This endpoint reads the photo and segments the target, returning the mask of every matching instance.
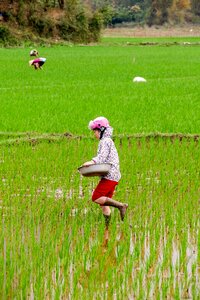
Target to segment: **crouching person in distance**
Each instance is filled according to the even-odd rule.
[[[100,205],[104,216],[105,217],[106,227],[108,227],[111,217],[111,213],[110,206],[117,208],[119,210],[122,222],[124,220],[125,214],[129,204],[119,202],[112,199],[113,194],[118,183],[121,177],[119,163],[119,159],[117,150],[113,141],[111,137],[112,137],[113,128],[109,125],[109,121],[104,117],[99,117],[89,122],[89,129],[93,131],[95,136],[99,141],[97,156],[90,161],[84,163],[83,165],[89,165],[97,163],[110,163],[111,165],[110,171],[106,175],[101,177],[100,181],[94,191],[92,195],[92,201]]]
[[[42,67],[44,64],[46,60],[46,58],[37,58],[33,60],[31,60],[29,61],[29,65],[34,67],[36,69],[34,70],[42,69]]]

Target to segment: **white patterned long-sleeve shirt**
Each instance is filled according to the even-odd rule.
[[[121,176],[119,162],[119,158],[117,150],[113,141],[111,137],[112,137],[112,131],[113,131],[112,127],[108,127],[104,132],[102,137],[99,142],[97,153],[97,156],[92,159],[95,163],[110,163],[111,165],[110,171],[107,175],[103,176],[102,177],[106,179],[118,182],[120,180]]]

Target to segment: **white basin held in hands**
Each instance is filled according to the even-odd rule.
[[[109,163],[104,163],[102,164],[93,164],[86,166],[80,166],[78,169],[81,175],[88,177],[97,176],[102,176],[106,175],[109,171],[111,166]]]

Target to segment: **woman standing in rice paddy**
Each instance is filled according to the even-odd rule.
[[[89,129],[93,131],[95,136],[99,141],[97,156],[90,161],[83,164],[85,165],[89,165],[97,163],[110,163],[111,165],[110,171],[106,175],[101,177],[100,181],[94,191],[92,195],[92,201],[100,205],[104,216],[105,217],[106,227],[108,227],[111,217],[111,213],[110,206],[120,209],[119,210],[122,222],[125,216],[126,210],[128,208],[128,204],[119,202],[112,199],[115,189],[121,177],[118,153],[114,143],[112,137],[113,128],[109,125],[109,121],[104,117],[99,117],[89,122]]]

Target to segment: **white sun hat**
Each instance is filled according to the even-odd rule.
[[[133,80],[133,82],[146,82],[146,79],[142,77],[134,77]]]

